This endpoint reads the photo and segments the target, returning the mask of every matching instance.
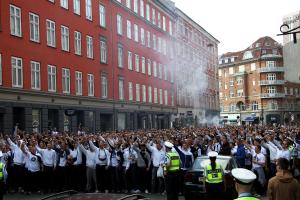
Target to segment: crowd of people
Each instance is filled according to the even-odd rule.
[[[153,129],[149,130],[119,131],[96,133],[71,133],[52,131],[45,133],[28,133],[19,130],[11,135],[0,134],[0,184],[1,192],[23,192],[29,194],[36,192],[51,193],[66,190],[73,190],[87,192],[136,193],[159,193],[164,194],[165,188],[165,181],[163,175],[160,175],[160,168],[166,161],[166,152],[165,141],[171,142],[174,146],[172,150],[177,152],[180,158],[180,171],[179,192],[183,194],[185,190],[183,186],[185,173],[192,167],[195,157],[206,155],[210,152],[216,152],[220,155],[230,155],[235,158],[240,168],[252,170],[257,176],[254,186],[256,194],[264,195],[268,193],[268,197],[279,195],[274,189],[279,182],[290,182],[300,178],[300,126],[271,126],[245,125],[239,126],[188,128],[160,130]],[[287,173],[278,173],[276,162],[282,157],[288,163],[285,169]],[[278,178],[269,182],[272,177]],[[3,180],[1,182],[1,170]]]

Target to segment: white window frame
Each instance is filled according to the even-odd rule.
[[[101,98],[105,99],[108,98],[108,82],[107,75],[105,74],[101,74]]]
[[[135,71],[137,72],[141,71],[139,69],[139,55],[135,54]]]
[[[122,16],[119,14],[117,14],[117,33],[118,35],[122,35],[123,33],[123,31],[122,28],[123,30],[122,25]]]
[[[51,92],[56,92],[56,66],[52,65],[48,65],[48,69],[47,67],[48,73],[48,91]]]
[[[68,9],[68,0],[60,0],[60,6],[65,9]]]
[[[145,32],[144,28],[141,28],[141,41],[142,45],[145,45]]]
[[[18,88],[22,88],[23,86],[23,62],[22,58],[15,57],[11,57],[12,74],[12,86]]]
[[[38,90],[40,90],[40,63],[35,61],[32,61],[30,62],[31,66],[31,89]]]
[[[94,96],[94,75],[92,74],[88,74],[88,96],[92,96],[90,97]]]
[[[157,89],[158,88],[154,87],[154,103],[157,104],[158,102],[158,96]]]
[[[88,35],[86,37],[87,51],[87,57],[93,59],[93,37],[92,37]]]
[[[165,64],[163,70],[164,68],[164,80],[167,81],[168,79],[167,72],[168,70],[166,65]]]
[[[148,102],[151,103],[152,103],[152,87],[150,86],[148,86]]]
[[[166,17],[164,15],[162,18],[162,27],[163,31],[166,31]]]
[[[161,28],[161,16],[160,12],[157,12],[157,16],[158,14],[157,18],[157,22],[158,28]]]
[[[119,90],[119,100],[124,100],[125,99],[124,94],[124,80],[122,77],[118,79],[118,84],[119,88],[118,86]]]
[[[156,12],[155,8],[152,8],[152,24],[156,25]]]
[[[161,104],[162,106],[163,102],[163,98],[162,89],[159,89],[159,104]]]
[[[153,76],[156,77],[157,77],[157,65],[156,61],[151,62],[153,63]]]
[[[136,24],[134,24],[134,41],[137,42],[139,41],[139,36],[138,31],[139,33],[138,29],[138,25]]]
[[[65,51],[69,52],[69,28],[65,26],[61,25],[61,47],[63,51]]]
[[[73,10],[75,14],[80,15],[80,1],[82,0],[73,0]]]
[[[62,68],[62,89],[64,94],[70,94],[70,69],[66,68]]]
[[[81,40],[82,36],[81,38],[81,32],[77,31],[74,31],[74,46],[75,54],[77,55],[81,55],[82,51]]]
[[[140,84],[136,84],[136,101],[139,102],[140,102]]]
[[[10,31],[11,35],[17,36],[18,37],[22,37],[22,23],[21,14],[21,10],[20,8],[13,5],[10,5]]]
[[[144,1],[142,0],[140,0],[140,16],[144,18]]]
[[[126,7],[130,9],[131,9],[131,0],[126,0]]]
[[[164,101],[165,105],[168,105],[168,91],[166,90],[164,90]]]
[[[123,68],[124,66],[124,53],[123,46],[120,44],[118,44],[118,67]]]
[[[56,47],[56,39],[55,26],[55,22],[51,20],[47,19],[46,22],[47,41],[47,45],[51,47]]]
[[[127,37],[128,39],[132,39],[132,32],[131,21],[127,20]]]
[[[39,24],[39,16],[35,14],[30,12],[29,15],[30,31],[30,40],[34,42],[40,42]]]
[[[148,66],[148,75],[151,76],[152,75],[151,71],[152,72],[151,68],[152,70],[151,61],[149,58],[147,64]]]
[[[78,71],[75,71],[75,83],[76,95],[81,96],[82,94],[82,72]]]
[[[147,98],[146,100],[146,86],[144,85],[142,85],[142,102],[146,102]]]
[[[106,26],[106,10],[104,5],[100,4],[99,5],[99,22],[100,26],[105,28]]]
[[[128,99],[129,101],[133,101],[133,86],[132,82],[128,82]]]
[[[276,61],[266,61],[266,67],[275,67],[276,65]]]
[[[138,13],[138,7],[139,9],[138,4],[138,0],[134,0],[134,4],[133,9],[135,13]]]
[[[162,65],[163,64],[159,63],[158,68],[158,75],[159,79],[162,79]]]
[[[147,47],[150,48],[151,48],[151,34],[148,30],[147,32]]]
[[[133,66],[132,57],[132,52],[128,51],[128,68],[129,70],[133,70]]]
[[[150,23],[150,5],[148,4],[146,4],[146,18]]]
[[[104,38],[100,38],[100,62],[103,63],[107,63],[107,43],[105,39]]]
[[[172,21],[169,21],[169,33],[172,37],[173,33],[173,30]]]
[[[141,67],[142,69],[141,70],[144,75],[146,73],[146,69],[145,68],[146,62],[145,57],[142,57],[141,62]]]
[[[90,20],[91,22],[92,20],[92,1],[90,0],[86,0],[86,19]]]

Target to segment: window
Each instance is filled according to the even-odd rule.
[[[101,77],[101,97],[103,98],[107,98],[108,96],[108,89],[107,76],[106,74],[102,74]]]
[[[266,61],[266,67],[275,67],[276,65],[275,61]]]
[[[165,105],[168,105],[168,91],[166,90],[164,90],[164,99]]]
[[[268,94],[272,94],[276,93],[276,87],[274,86],[268,86],[267,88],[267,92]]]
[[[132,58],[132,52],[128,51],[128,69],[131,70],[133,69]]]
[[[134,39],[137,43],[139,40],[138,31],[138,27],[135,23],[134,26]]]
[[[63,93],[68,94],[70,93],[70,70],[65,68],[63,68],[62,71],[62,85]]]
[[[138,0],[134,0],[134,12],[137,13],[138,13]]]
[[[11,58],[12,72],[12,86],[14,87],[18,87],[22,88],[23,86],[23,67],[22,60],[21,58],[13,57]]]
[[[231,90],[229,95],[231,98],[234,97],[234,91]]]
[[[154,103],[158,103],[157,92],[157,88],[154,88]]]
[[[141,41],[142,45],[145,45],[145,32],[143,28],[141,28]]]
[[[4,84],[1,82],[3,82],[2,79],[3,81],[2,74],[2,56],[0,53],[0,85]]]
[[[87,57],[89,58],[93,58],[93,38],[90,36],[86,36],[87,50]]]
[[[122,16],[118,14],[117,17],[117,33],[120,35],[122,35]]]
[[[243,95],[243,89],[239,89],[238,91],[237,89],[237,95],[238,97],[242,97]]]
[[[131,31],[131,23],[128,19],[127,22],[127,36],[130,40],[132,38],[131,34],[132,36]]]
[[[252,110],[258,110],[258,103],[259,102],[256,101],[252,102],[252,106],[251,104]]]
[[[123,78],[119,78],[119,100],[124,100],[124,79]]]
[[[140,16],[143,17],[144,17],[144,1],[142,0],[140,0]]]
[[[152,8],[152,22],[155,26],[156,24],[156,13],[154,8]]]
[[[166,19],[164,15],[163,18],[163,30],[166,31]]]
[[[150,8],[149,4],[146,4],[146,18],[149,22],[150,20]]]
[[[48,65],[48,91],[51,92],[56,92],[56,67],[51,65]]]
[[[229,73],[231,76],[234,72],[233,67],[230,67],[229,69]]]
[[[260,47],[262,45],[260,43],[256,43],[256,48]]]
[[[161,16],[159,12],[158,13],[158,20],[157,24],[158,22],[158,27],[161,28]]]
[[[151,61],[152,60],[148,59],[148,75],[151,76]]]
[[[94,75],[92,74],[88,74],[88,96],[94,96]]]
[[[39,42],[40,41],[39,28],[39,16],[35,14],[31,13],[29,13],[30,29],[30,40],[35,42]]]
[[[157,49],[156,46],[157,48],[156,43],[156,35],[154,33],[152,37],[153,37],[153,49],[156,50]]]
[[[145,102],[146,102],[146,86],[144,85],[142,85],[142,101]]]
[[[242,85],[243,83],[243,78],[241,77],[237,77],[237,85]]]
[[[130,10],[131,6],[131,0],[126,0],[126,4],[127,8],[129,8]]]
[[[75,31],[74,34],[75,44],[74,46],[75,50],[75,54],[80,55],[81,55],[81,33],[77,31]]]
[[[229,107],[229,112],[235,112],[236,110],[236,105],[233,103],[231,103]]]
[[[268,103],[268,108],[272,110],[277,110],[278,108],[278,104],[276,100],[269,100]]]
[[[148,102],[151,103],[152,103],[152,87],[150,86],[148,86]]]
[[[157,69],[159,69],[158,73],[159,77],[159,79],[162,79],[162,64],[159,63],[159,68]]]
[[[232,86],[234,86],[234,80],[231,78],[229,81],[229,85]]]
[[[86,19],[90,20],[91,22],[92,20],[92,1],[90,0],[86,0]]]
[[[157,66],[155,61],[153,61],[153,76],[156,77],[157,77]]]
[[[136,84],[136,101],[139,102],[140,100],[140,85],[138,84]]]
[[[100,20],[99,18],[100,22],[100,26],[102,27],[106,27],[106,16],[105,7],[104,6],[100,4],[99,7],[99,11],[100,15],[99,13]]]
[[[31,66],[31,87],[32,89],[39,90],[40,88],[40,63],[32,61],[30,62]]]
[[[173,22],[169,21],[169,34],[172,35],[174,34],[172,34],[173,32],[172,27],[172,23]]]
[[[118,67],[123,68],[123,46],[119,44],[118,47]]]
[[[273,49],[272,52],[275,56],[276,55],[278,54],[278,50],[277,49]]]
[[[74,13],[78,15],[80,15],[80,0],[73,0]]]
[[[276,74],[274,73],[268,73],[267,76],[267,80],[276,80]]]
[[[76,95],[82,95],[82,72],[76,71],[75,74],[75,81],[76,91]]]
[[[132,82],[128,82],[128,95],[129,101],[133,101],[133,87]]]
[[[151,48],[151,38],[150,33],[151,32],[147,31],[147,47],[150,48]]]
[[[142,73],[145,74],[146,73],[145,70],[145,57],[142,57]]]
[[[68,9],[68,0],[60,0],[60,6],[63,8]]]
[[[267,52],[267,50],[263,49],[262,51],[262,55],[265,55]]]
[[[255,71],[256,69],[256,63],[251,63],[251,71]]]
[[[253,57],[252,52],[250,51],[246,51],[243,56],[243,60],[250,59],[254,58]]]
[[[163,100],[162,89],[159,89],[159,100],[160,104],[163,104]]]
[[[240,65],[239,68],[239,72],[244,72],[245,70],[245,65]]]
[[[290,88],[290,95],[293,95],[293,88]]]
[[[55,22],[54,22],[50,20],[46,20],[47,30],[47,45],[53,47],[57,46],[56,45],[55,30]]]
[[[135,71],[138,72],[139,72],[139,55],[135,54]]]
[[[222,70],[220,68],[218,71],[218,75],[221,76],[222,76]]]
[[[171,69],[170,74],[170,80],[172,84],[174,81],[174,73]]]
[[[10,31],[12,35],[20,37],[22,36],[21,21],[21,9],[17,7],[16,6],[10,5]]]
[[[61,46],[63,51],[69,51],[69,28],[64,26],[61,26]]]
[[[103,63],[107,63],[107,44],[105,38],[100,37],[100,62]]]

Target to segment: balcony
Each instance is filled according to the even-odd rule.
[[[239,76],[246,75],[248,73],[245,71],[241,72],[238,72],[232,75],[235,76]]]
[[[285,97],[285,93],[261,93],[260,96],[260,98],[284,98]]]
[[[258,72],[261,73],[276,72],[284,72],[285,70],[284,69],[286,68],[282,67],[265,67],[261,68],[258,68]]]
[[[283,80],[261,80],[260,82],[259,80],[259,85],[263,86],[264,85],[282,85],[286,82]]]

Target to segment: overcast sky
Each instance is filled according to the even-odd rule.
[[[220,41],[219,48],[219,54],[236,51],[243,50],[245,49],[257,39],[264,36],[270,36],[278,42],[282,43],[282,37],[276,35],[281,32],[279,30],[282,23],[282,19],[284,15],[300,10],[300,0],[172,0],[177,4],[175,5],[184,12],[216,38]]]

